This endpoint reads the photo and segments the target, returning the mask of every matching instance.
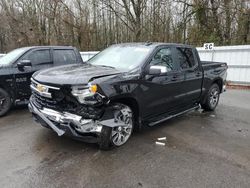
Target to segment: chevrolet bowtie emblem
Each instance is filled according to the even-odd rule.
[[[47,88],[44,86],[40,84],[37,84],[37,87],[36,87],[38,91],[42,93],[42,92],[46,92]]]

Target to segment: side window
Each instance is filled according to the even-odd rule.
[[[77,60],[76,55],[74,51],[75,50],[54,50],[54,64],[57,65],[69,64],[73,64],[77,63]]]
[[[25,60],[30,60],[33,66],[34,65],[45,63],[49,63],[51,62],[51,58],[50,51],[49,49],[45,50],[39,50],[30,52],[25,55],[20,59]]]
[[[155,54],[150,63],[150,66],[162,66],[166,67],[167,72],[173,71],[175,69],[174,64],[172,50],[171,48],[163,48],[161,49]]]
[[[177,48],[177,55],[180,65],[181,69],[186,69],[194,67],[196,64],[196,62],[194,58],[193,52],[191,48]]]

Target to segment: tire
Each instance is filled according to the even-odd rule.
[[[111,127],[103,126],[99,139],[99,145],[100,149],[104,150],[108,150],[114,147],[119,147],[125,144],[129,139],[132,134],[134,126],[134,122],[133,112],[129,106],[119,103],[115,103],[113,112],[114,118],[114,122],[124,123],[124,126],[115,127]]]
[[[213,84],[210,88],[206,96],[205,103],[200,105],[202,106],[202,108],[206,111],[214,111],[218,104],[220,96],[220,89],[218,85],[219,84]]]
[[[9,93],[5,91],[6,90],[0,88],[0,117],[1,117],[7,114],[7,113],[10,109],[12,105],[11,100]]]

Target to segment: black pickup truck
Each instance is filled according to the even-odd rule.
[[[29,108],[33,115],[35,120],[45,127],[52,129],[60,136],[67,135],[79,140],[89,142],[99,143],[101,149],[106,149],[112,146],[121,146],[127,142],[135,128],[142,128],[142,126],[153,126],[166,120],[182,114],[200,107],[210,111],[215,109],[218,103],[220,94],[224,91],[227,72],[227,64],[216,62],[201,62],[196,49],[187,45],[158,43],[129,43],[127,44],[120,44],[111,46],[98,54],[82,65],[71,65],[53,68],[37,72],[32,77],[32,82],[31,86],[33,93],[30,99]]]
[[[4,115],[8,112],[12,105],[24,104],[28,104],[28,100],[31,94],[30,85],[30,79],[33,73],[39,70],[56,66],[70,64],[83,63],[80,54],[77,49],[73,47],[59,46],[37,46],[33,47],[26,47],[17,49],[12,51],[0,59],[0,116]]]

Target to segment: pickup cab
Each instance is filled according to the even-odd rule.
[[[123,145],[128,141],[134,129],[140,129],[144,126],[153,126],[169,119],[198,108],[202,107],[203,109],[211,111],[215,109],[219,101],[220,94],[224,91],[227,72],[227,64],[218,62],[201,62],[197,50],[191,46],[179,44],[151,43],[127,43],[121,44],[113,45],[99,53],[82,65],[72,65],[57,67],[37,72],[32,76],[32,82],[31,86],[33,93],[30,99],[29,108],[33,115],[34,119],[43,126],[51,129],[56,132],[59,136],[66,135],[78,140],[94,143],[98,143],[101,149],[106,149]]]
[[[59,46],[36,46],[32,47],[27,47],[16,49],[10,52],[4,56],[0,59],[0,116],[4,115],[8,112],[12,105],[28,104],[28,100],[31,94],[30,85],[30,79],[33,73],[39,70],[56,66],[70,64],[83,63],[80,54],[77,49],[73,47]]]

